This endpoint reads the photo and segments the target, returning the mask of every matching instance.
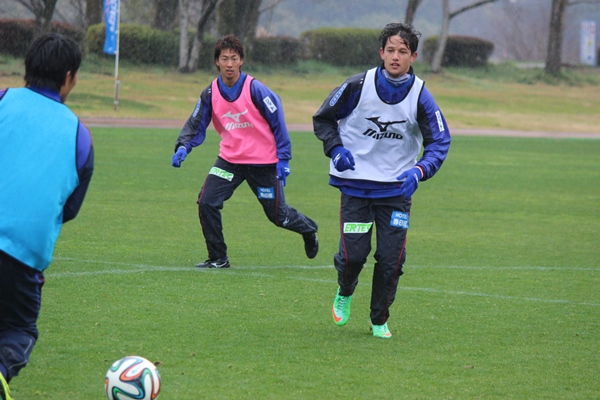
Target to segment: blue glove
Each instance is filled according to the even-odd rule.
[[[404,180],[400,187],[401,194],[406,198],[410,198],[414,193],[417,190],[419,182],[422,178],[422,173],[421,169],[417,167],[414,167],[402,173],[396,179],[400,181]]]
[[[289,174],[290,176],[291,170],[289,166],[289,160],[279,160],[276,166],[277,179],[282,180],[285,187],[286,183],[286,179]]]
[[[172,166],[178,168],[180,167],[182,161],[183,162],[187,156],[187,151],[185,147],[181,146],[182,147],[179,147],[175,153],[172,158]]]
[[[334,166],[337,171],[342,172],[349,169],[354,170],[354,166],[355,164],[352,153],[342,146],[338,145],[333,148],[330,153]]]

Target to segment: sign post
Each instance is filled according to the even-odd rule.
[[[582,21],[581,26],[581,36],[580,59],[581,64],[585,65],[596,66],[598,61],[597,58],[597,53],[596,38],[597,34],[596,23],[595,21]]]
[[[120,4],[120,0],[104,0],[104,13],[106,28],[106,34],[103,52],[107,54],[115,55],[115,70],[114,74],[115,82],[114,107],[115,112],[118,108],[118,100],[119,78],[118,74],[119,60],[119,48]]]

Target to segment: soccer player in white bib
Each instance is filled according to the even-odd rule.
[[[314,133],[323,143],[325,155],[331,158],[329,184],[340,189],[341,195],[339,251],[334,255],[334,264],[338,274],[338,288],[332,309],[334,324],[341,326],[346,324],[350,315],[352,297],[358,283],[359,276],[371,251],[371,238],[376,226],[376,246],[370,309],[370,324],[374,337],[390,338],[391,334],[387,324],[390,307],[395,299],[399,278],[402,274],[406,255],[406,238],[410,220],[411,199],[420,182],[430,179],[438,171],[448,154],[451,138],[445,118],[422,80],[413,74],[412,64],[416,59],[420,34],[410,24],[390,23],[381,31],[379,52],[383,63],[379,66],[350,77],[340,86],[333,90],[313,117]]]
[[[193,148],[202,144],[205,139],[207,128],[211,121],[221,138],[219,155],[205,180],[198,197],[199,217],[208,252],[208,259],[195,266],[199,268],[229,268],[230,264],[223,232],[221,212],[225,201],[229,199],[237,187],[246,181],[256,196],[269,220],[277,226],[301,234],[303,238],[305,252],[308,258],[314,258],[318,253],[317,223],[287,204],[284,195],[285,180],[290,173],[289,161],[292,157],[291,143],[284,118],[282,105],[278,96],[261,82],[241,71],[244,60],[244,49],[240,40],[231,34],[218,40],[214,50],[214,61],[220,75],[203,90],[193,112],[182,129],[176,142],[172,163],[173,167],[179,167]]]

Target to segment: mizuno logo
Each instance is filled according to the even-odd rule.
[[[382,132],[386,132],[389,126],[394,125],[392,124],[406,123],[406,120],[396,121],[387,122],[383,122],[379,121],[379,117],[372,117],[366,119],[370,121],[377,125],[381,133]]]
[[[234,119],[235,122],[239,123],[240,121],[240,116],[244,115],[249,111],[247,110],[244,111],[239,113],[233,114],[229,111],[222,116],[221,118],[230,118]]]
[[[253,126],[251,122],[240,122],[240,117],[248,113],[247,108],[245,111],[238,113],[232,113],[229,111],[220,118],[230,118],[234,120],[224,124],[224,128],[229,131],[235,129],[252,128]]]
[[[227,130],[230,131],[234,129],[237,129],[250,128],[254,126],[249,122],[229,122],[223,127]]]
[[[383,122],[379,120],[380,118],[378,115],[377,117],[365,118],[375,124],[378,128],[378,131],[373,129],[369,128],[362,134],[365,136],[371,137],[377,140],[386,138],[397,139],[403,139],[403,135],[399,133],[393,132],[389,132],[388,129],[391,125],[398,124],[406,123],[406,120]]]

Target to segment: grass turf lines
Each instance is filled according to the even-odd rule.
[[[321,144],[311,133],[292,133],[294,156],[286,188],[287,202],[318,221],[321,250],[315,260],[305,258],[301,236],[270,225],[249,189],[243,184],[224,207],[224,231],[230,250],[231,270],[201,271],[193,266],[207,257],[195,208],[196,195],[217,154],[217,135],[211,131],[204,145],[193,150],[179,170],[169,166],[177,131],[95,128],[96,171],[79,217],[64,226],[51,267],[47,270],[39,325],[40,337],[28,366],[12,381],[11,392],[16,399],[56,398],[103,399],[103,377],[112,362],[126,355],[139,355],[157,363],[162,377],[161,399],[388,398],[419,399],[594,398],[599,392],[599,265],[600,187],[598,180],[600,140],[455,137],[447,162],[437,176],[421,185],[414,197],[408,241],[408,259],[388,325],[394,336],[386,341],[371,337],[368,326],[370,287],[373,260],[371,254],[354,297],[350,321],[343,327],[334,326],[330,311],[337,286],[332,260],[339,238],[339,192],[327,185],[328,160],[323,156]]]

